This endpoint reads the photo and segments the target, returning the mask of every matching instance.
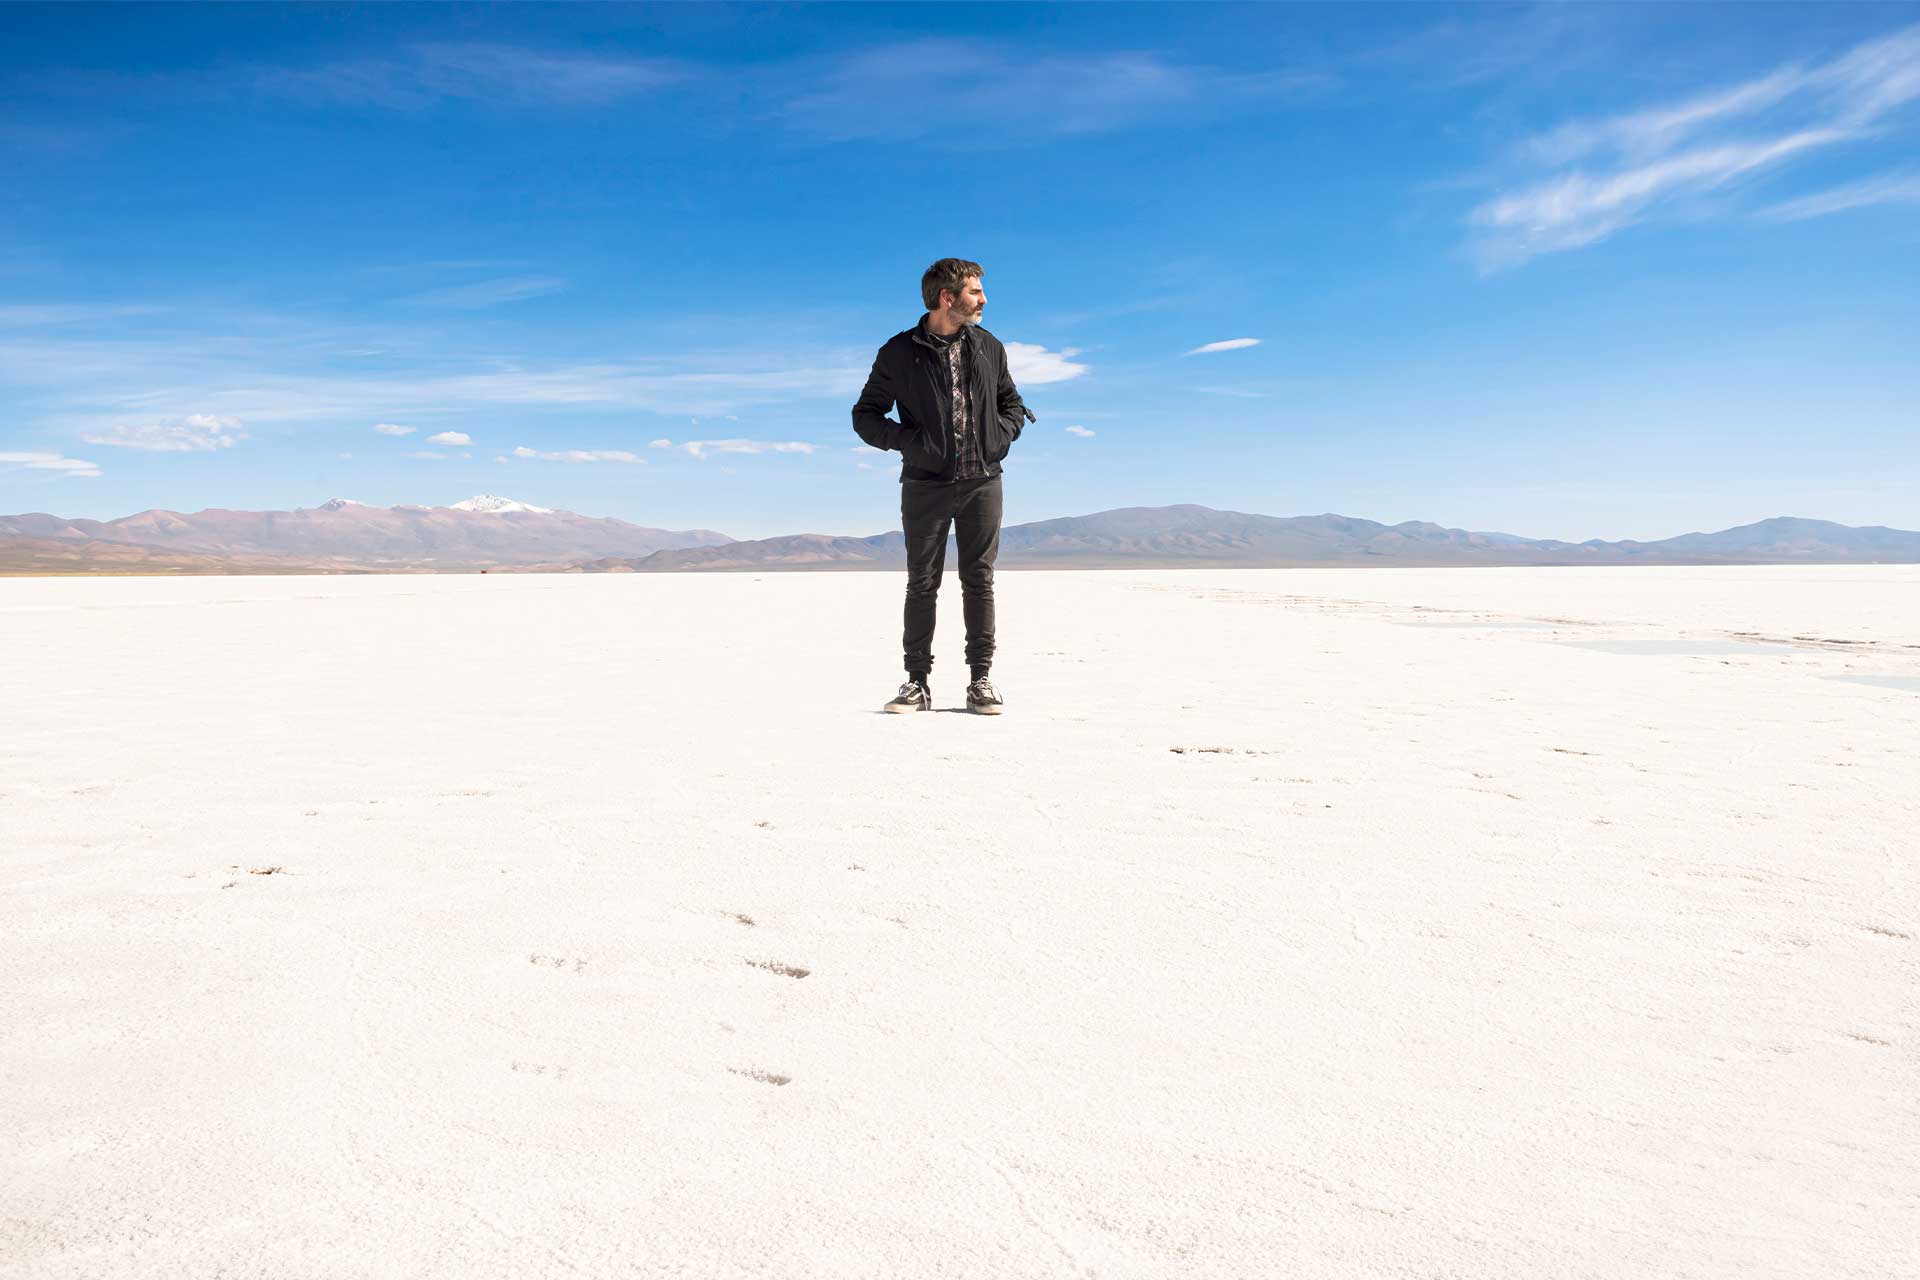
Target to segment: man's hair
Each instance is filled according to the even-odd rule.
[[[956,258],[943,258],[927,269],[922,279],[922,297],[929,312],[940,309],[940,295],[942,290],[951,291],[957,298],[962,292],[968,278],[984,276],[984,270],[978,263]]]

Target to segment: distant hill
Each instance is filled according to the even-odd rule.
[[[1779,518],[1714,534],[1690,534],[1657,542],[1567,542],[1447,528],[1423,521],[1390,525],[1332,514],[1304,517],[1276,517],[1180,505],[1126,508],[1005,527],[997,564],[1007,567],[1247,567],[1301,565],[1497,565],[1920,562],[1920,533],[1878,528],[1858,529],[1823,521]],[[580,564],[580,572],[628,572],[904,568],[904,539],[899,531],[862,538],[797,535],[657,552],[645,557],[611,557]]]
[[[904,538],[899,530],[859,538],[804,534],[738,542],[711,530],[669,531],[535,507],[489,494],[451,507],[371,507],[339,498],[315,508],[283,512],[208,510],[191,515],[155,509],[114,521],[68,520],[45,514],[0,517],[0,572],[344,572],[498,570],[548,572],[640,572],[904,569]],[[1334,514],[1279,517],[1180,505],[1124,508],[1003,528],[999,565],[1011,568],[1205,568],[1310,565],[1569,565],[1920,562],[1920,532],[1782,517],[1715,533],[1691,533],[1655,542],[1566,542],[1448,528],[1428,522],[1382,523]]]
[[[1714,533],[1691,533],[1655,542],[1586,543],[1581,545],[1609,547],[1630,558],[1646,554],[1698,556],[1703,559],[1762,560],[1769,562],[1828,562],[1861,561],[1900,562],[1920,559],[1920,533],[1878,526],[1852,527],[1826,521],[1791,517],[1778,517]]]
[[[0,569],[13,564],[21,549],[7,550],[10,539],[32,539],[73,544],[98,542],[154,548],[201,557],[288,557],[326,567],[453,569],[577,561],[612,556],[645,556],[658,551],[730,542],[728,536],[711,530],[671,531],[540,508],[487,494],[452,507],[399,506],[388,508],[335,499],[315,508],[280,511],[205,510],[191,514],[157,509],[110,521],[70,520],[44,514],[0,516]]]
[[[410,570],[397,566],[380,568],[266,555],[204,555],[95,539],[71,539],[0,537],[0,574],[24,576],[111,575],[241,575],[332,573],[431,572],[423,569]]]

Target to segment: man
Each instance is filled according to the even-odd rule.
[[[902,453],[901,510],[908,565],[903,642],[907,680],[885,710],[891,712],[931,711],[930,676],[936,600],[944,568],[949,527],[956,533],[970,676],[966,706],[975,713],[1000,714],[1004,705],[988,677],[994,652],[993,564],[998,551],[1002,508],[1000,464],[1027,422],[1037,420],[1023,402],[1010,375],[1004,346],[979,324],[986,302],[979,263],[947,257],[927,268],[921,286],[926,312],[915,326],[892,337],[879,350],[863,392],[852,411],[853,429],[870,447]],[[898,405],[898,422],[884,415]]]

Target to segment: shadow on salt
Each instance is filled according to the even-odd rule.
[[[1437,628],[1537,630],[1558,630],[1558,624],[1545,622],[1521,620],[1424,620],[1400,620],[1402,625]]]
[[[1721,640],[1673,638],[1622,638],[1557,642],[1569,646],[1617,654],[1640,655],[1706,656],[1745,654],[1766,654],[1781,656],[1789,652],[1784,646]]]
[[[1920,676],[1878,675],[1834,675],[1825,678],[1834,680],[1905,691],[1920,693]]]

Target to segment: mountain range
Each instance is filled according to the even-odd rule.
[[[475,571],[634,572],[904,569],[906,548],[900,530],[860,538],[807,534],[743,541],[706,529],[672,531],[538,507],[490,494],[450,506],[373,506],[342,499],[291,511],[146,511],[110,522],[36,514],[0,516],[0,573],[258,573]],[[1448,528],[1428,522],[1383,523],[1333,514],[1279,517],[1178,505],[1124,508],[1004,527],[997,564],[1010,568],[1266,567],[1296,565],[1564,565],[1920,562],[1920,533],[1782,516],[1714,533],[1690,533],[1659,541],[1567,542]]]
[[[421,569],[458,570],[577,561],[602,557],[644,557],[658,551],[730,542],[727,535],[710,530],[672,531],[537,507],[490,495],[481,495],[450,507],[403,506],[379,507],[337,498],[316,507],[284,511],[205,510],[191,514],[155,509],[111,521],[71,520],[44,514],[0,516],[0,567],[13,562],[6,545],[10,538],[73,546],[100,543],[160,549],[185,559],[240,560],[251,557],[287,558],[338,569]]]
[[[1695,533],[1655,542],[1567,542],[1447,528],[1424,521],[1391,525],[1339,515],[1276,517],[1183,505],[1128,508],[1004,527],[997,565],[1011,568],[1272,567],[1299,565],[1564,565],[1920,562],[1920,533],[1878,527],[1855,528],[1826,521],[1781,517],[1711,534]],[[665,550],[644,557],[602,558],[571,567],[578,572],[649,572],[743,570],[905,568],[904,536],[898,530],[863,538],[802,535]]]

